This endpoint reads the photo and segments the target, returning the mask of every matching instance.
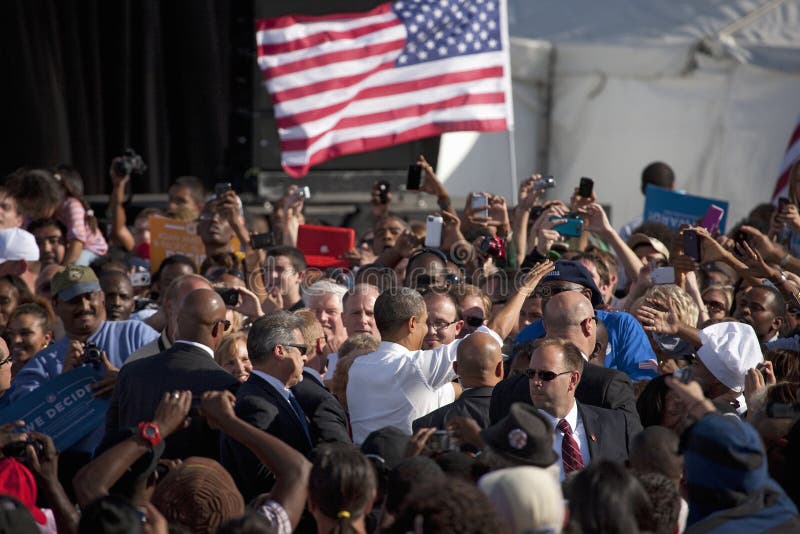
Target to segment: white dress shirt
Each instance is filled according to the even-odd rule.
[[[584,467],[588,466],[590,461],[590,455],[587,434],[577,409],[577,403],[574,402],[571,409],[564,418],[569,423],[574,438],[579,448],[583,462]],[[564,435],[561,431],[556,428],[561,418],[555,418],[545,411],[541,409],[538,411],[550,422],[554,432],[554,450],[558,457],[558,463],[560,470],[560,480],[563,481],[565,476],[562,459],[562,446]]]
[[[452,365],[456,358],[457,348],[462,340],[458,339],[435,349],[410,351],[397,343],[382,341],[376,351],[357,358],[350,369],[347,390],[347,400],[354,443],[361,444],[371,432],[387,426],[395,426],[408,435],[412,435],[412,424],[414,420],[440,407],[449,396],[447,390],[439,391],[444,385],[452,389],[449,383],[456,377]],[[493,331],[483,325],[475,331],[492,335],[502,346],[502,339]]]

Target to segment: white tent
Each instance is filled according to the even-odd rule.
[[[536,170],[546,170],[557,176],[558,185],[551,196],[567,199],[581,176],[593,176],[600,199],[612,205],[613,222],[617,227],[641,212],[643,200],[638,187],[641,170],[653,160],[669,162],[677,174],[677,187],[690,193],[729,200],[731,225],[757,203],[769,200],[790,135],[800,114],[800,0],[603,0],[508,0],[515,114],[516,176],[521,178]],[[485,189],[511,194],[507,134],[458,133],[445,135],[441,144],[439,171],[456,193]]]

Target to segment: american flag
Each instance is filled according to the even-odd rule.
[[[788,196],[788,190],[789,174],[794,163],[800,160],[800,116],[798,120],[791,136],[781,165],[780,172],[772,197],[774,203],[779,196]]]
[[[257,21],[258,61],[272,99],[280,139],[283,169],[293,177],[305,176],[311,166],[338,156],[376,149],[445,132],[469,130],[494,131],[511,129],[512,121],[505,0],[401,0],[380,5],[369,12],[318,16],[291,15]]]

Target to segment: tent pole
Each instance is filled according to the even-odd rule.
[[[515,206],[518,201],[518,187],[519,189],[516,166],[516,157],[514,133],[513,129],[507,130],[510,162],[511,184],[512,191],[511,198],[511,205]]]

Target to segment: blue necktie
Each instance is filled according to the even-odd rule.
[[[306,416],[300,404],[295,397],[291,391],[289,391],[289,401],[296,415],[300,421],[305,434],[308,440],[309,444],[313,445],[311,438]]]

